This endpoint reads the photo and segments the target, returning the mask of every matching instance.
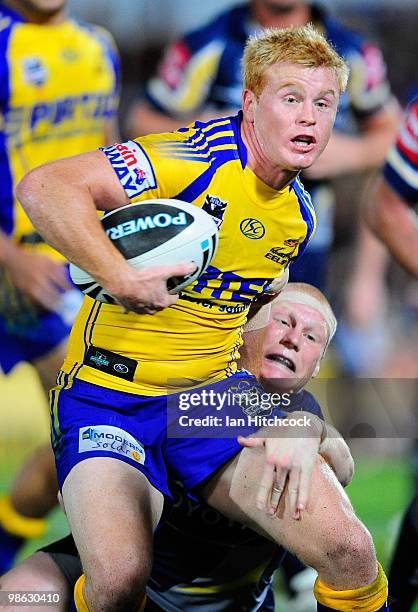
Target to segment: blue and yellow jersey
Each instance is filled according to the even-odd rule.
[[[386,181],[399,196],[413,207],[418,206],[418,91],[417,91],[406,111],[404,118],[399,131],[397,140],[389,152],[383,169],[383,173]]]
[[[218,380],[233,373],[241,339],[241,332],[251,301],[268,288],[272,279],[279,277],[287,265],[303,251],[314,230],[315,214],[309,197],[298,178],[281,191],[277,191],[261,181],[247,165],[247,152],[240,134],[241,115],[205,123],[197,122],[192,126],[173,132],[148,136],[103,149],[132,203],[154,198],[178,198],[203,208],[217,220],[219,231],[219,248],[207,271],[184,291],[175,305],[154,315],[123,314],[119,306],[98,303],[86,297],[72,332],[68,355],[63,370],[84,380],[117,390],[146,395],[165,395],[170,380]],[[137,364],[133,381],[127,381],[82,364],[91,346],[105,349],[135,360]]]
[[[22,176],[36,166],[55,159],[79,153],[105,144],[105,122],[115,115],[118,98],[118,57],[111,37],[103,29],[81,24],[68,20],[56,25],[41,25],[25,22],[22,17],[0,3],[0,228],[19,242],[33,244],[42,249],[51,249],[39,242],[39,238],[19,203],[14,198],[13,189]]]

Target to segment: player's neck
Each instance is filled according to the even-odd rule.
[[[254,131],[253,124],[243,119],[241,126],[241,135],[247,150],[247,165],[254,173],[258,178],[271,187],[279,191],[285,188],[298,175],[298,171],[281,168],[271,162],[263,153]]]
[[[54,12],[47,12],[39,11],[32,7],[22,0],[4,0],[4,4],[21,15],[30,23],[42,25],[57,25],[64,21],[66,17],[66,8],[63,7]]]
[[[276,6],[273,1],[271,5],[260,2],[261,3],[255,2],[253,8],[253,17],[262,27],[285,28],[293,26],[303,26],[312,20],[311,7],[307,4],[302,4],[298,6],[288,8]]]

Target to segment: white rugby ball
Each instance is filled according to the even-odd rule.
[[[115,246],[133,267],[139,269],[188,261],[194,261],[197,266],[196,272],[183,277],[175,277],[168,279],[167,284],[170,293],[177,293],[195,280],[204,272],[214,256],[218,245],[218,228],[212,216],[202,209],[189,203],[174,199],[155,199],[127,205],[106,213],[101,219],[104,230]],[[116,303],[115,299],[105,290],[86,272],[71,263],[70,274],[73,282],[82,292],[99,301],[107,303]]]

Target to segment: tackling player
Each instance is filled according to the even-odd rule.
[[[117,135],[115,117],[118,98],[118,60],[113,41],[104,29],[70,20],[66,14],[66,0],[2,0],[0,4],[0,112],[2,119],[0,135],[0,367],[6,375],[21,361],[33,363],[46,394],[53,385],[66,350],[68,333],[81,302],[79,292],[70,289],[63,257],[43,242],[14,196],[14,188],[25,173],[41,163],[114,141]],[[56,503],[56,479],[52,453],[48,445],[30,458],[13,484],[9,496],[0,497],[0,573],[8,568],[25,538],[39,536],[46,528],[44,516]]]
[[[274,600],[271,589],[271,576],[284,554],[284,550],[239,524],[224,517],[214,509],[198,501],[189,498],[180,483],[172,485],[175,500],[170,514],[159,526],[154,536],[154,561],[151,576],[147,586],[148,601],[144,611],[151,610],[154,603],[161,609],[170,611],[195,610],[203,612],[218,612],[230,610],[245,609],[249,611],[274,609]],[[328,329],[321,348],[322,359],[336,329],[336,321],[330,306],[321,292],[311,286],[293,283],[288,285],[272,304],[264,306],[245,328],[241,367],[255,370],[273,392],[288,394],[293,373],[282,366],[285,350],[289,361],[298,351],[309,354],[304,363],[307,377],[317,369],[317,362],[309,352],[309,345],[303,342],[303,334],[315,332],[318,325]],[[13,591],[17,590],[60,591],[62,609],[66,609],[66,603],[82,570],[73,539],[69,536],[37,553],[17,566],[0,580],[0,589]],[[353,462],[345,442],[331,432],[332,427],[327,424],[327,437],[318,449],[333,468],[339,481],[345,486],[351,479],[353,472]],[[320,408],[308,392],[301,390],[292,395],[292,410],[302,409],[320,415]],[[287,314],[288,306],[293,310],[296,337],[292,328],[280,325],[281,318]],[[264,328],[268,324],[267,335]]]
[[[346,64],[312,26],[301,28],[265,31],[248,41],[244,57],[243,112],[237,116],[201,123],[174,132],[147,136],[127,143],[54,162],[29,173],[18,186],[18,195],[40,232],[72,262],[86,270],[130,312],[125,315],[118,305],[97,304],[86,298],[72,331],[69,351],[52,398],[52,430],[59,482],[66,511],[85,571],[85,583],[75,588],[78,603],[84,598],[91,609],[136,611],[151,572],[152,534],[162,515],[164,499],[170,500],[169,476],[175,475],[190,492],[206,482],[199,495],[228,517],[253,526],[298,555],[320,573],[316,588],[319,609],[344,609],[360,602],[366,612],[384,610],[388,587],[382,569],[378,566],[370,535],[356,517],[346,512],[344,499],[335,488],[330,489],[320,468],[307,459],[325,436],[322,425],[311,416],[296,440],[261,430],[242,452],[235,438],[167,438],[166,408],[169,399],[175,406],[182,393],[166,394],[170,380],[202,380],[218,392],[241,383],[236,364],[241,332],[250,305],[306,246],[315,224],[313,207],[297,176],[317,159],[330,137],[340,95],[344,90],[348,76]],[[203,207],[215,197],[223,202],[220,246],[209,270],[178,297],[167,293],[166,279],[174,275],[185,275],[195,268],[189,263],[138,270],[131,268],[103,233],[95,208],[114,209],[129,201],[139,201],[152,197],[178,197]],[[108,449],[93,450],[88,431],[92,428],[114,436],[120,429],[135,450],[135,456]],[[128,368],[130,381],[91,361],[90,347],[99,347],[102,354],[115,355]],[[302,358],[298,352],[290,366],[300,387],[305,384]],[[321,341],[316,333],[303,336],[319,365]],[[321,500],[306,507],[310,476],[322,494]],[[106,538],[116,521],[120,528],[117,538]],[[286,502],[281,498],[287,476],[290,495]],[[272,249],[282,254],[279,263],[268,256]],[[293,316],[289,311],[281,324],[292,326]],[[330,531],[330,521],[339,528]]]

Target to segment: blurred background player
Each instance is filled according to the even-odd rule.
[[[45,392],[52,386],[64,356],[68,333],[80,302],[78,293],[69,286],[64,259],[43,242],[14,197],[14,186],[30,168],[64,155],[70,155],[117,140],[116,115],[118,96],[118,58],[112,38],[104,29],[70,20],[66,14],[66,0],[2,0],[0,4],[0,110],[2,117],[0,142],[0,367],[7,375],[17,363],[24,361],[33,363]],[[0,498],[0,572],[8,568],[25,538],[39,535],[45,528],[44,516],[56,503],[56,479],[51,448],[45,447],[29,460],[14,483],[9,496]]]
[[[398,106],[391,93],[382,56],[378,48],[338,22],[317,4],[302,0],[252,0],[248,3],[227,10],[210,23],[167,46],[157,73],[147,84],[144,99],[132,106],[128,123],[131,136],[174,129],[197,118],[203,120],[215,115],[224,116],[240,107],[240,95],[242,80],[240,60],[247,36],[263,27],[280,27],[299,26],[311,22],[320,30],[350,65],[350,76],[347,90],[341,99],[333,135],[320,159],[303,175],[303,181],[314,202],[318,220],[317,230],[303,258],[291,267],[291,280],[299,280],[324,288],[328,252],[333,238],[333,225],[334,195],[328,180],[339,175],[368,170],[380,166],[396,132],[398,116]]]
[[[275,605],[271,582],[273,573],[286,552],[250,529],[224,517],[208,505],[188,497],[180,482],[173,485],[175,501],[167,519],[161,523],[154,537],[154,561],[152,574],[147,587],[148,600],[145,610],[195,610],[201,612],[221,612],[243,610],[273,611]],[[299,350],[306,354],[305,373],[309,376],[318,368],[308,351],[308,346],[302,339],[303,334],[314,333],[314,325],[321,324],[328,330],[321,349],[323,358],[336,329],[336,322],[331,307],[321,292],[312,286],[290,283],[272,303],[263,307],[245,328],[241,366],[256,373],[268,386],[271,393],[289,393],[288,377],[293,373],[284,369],[279,360],[285,351],[290,360]],[[0,588],[12,591],[22,589],[59,591],[62,596],[61,603],[64,607],[82,570],[73,539],[69,537],[55,543],[21,563],[0,579]],[[318,450],[332,467],[338,479],[345,487],[353,475],[353,462],[345,442],[327,423],[327,437]],[[302,409],[322,417],[320,407],[309,392],[296,388],[292,398],[291,411]],[[281,321],[288,314],[282,309],[284,304],[291,304],[294,318],[293,325],[285,326]],[[310,308],[302,302],[310,297]],[[272,337],[274,341],[274,359],[272,352]]]
[[[195,119],[204,120],[217,114],[223,116],[240,108],[242,77],[240,60],[246,39],[252,33],[265,27],[280,27],[299,26],[311,22],[320,30],[346,60],[350,67],[348,88],[341,98],[333,135],[319,160],[303,174],[304,186],[311,195],[317,215],[317,229],[304,254],[290,268],[290,280],[306,282],[326,290],[327,261],[334,235],[335,195],[330,180],[341,175],[369,171],[380,166],[396,132],[398,116],[398,106],[391,92],[386,76],[386,67],[379,48],[334,19],[317,3],[306,0],[252,0],[247,3],[227,10],[209,23],[169,45],[165,51],[156,75],[151,78],[146,87],[144,99],[132,106],[128,122],[128,129],[132,137],[142,134],[170,130]],[[352,283],[354,293],[358,284],[362,284],[360,294],[353,299],[348,295],[348,311],[353,303],[362,305],[369,300],[367,296],[377,286],[382,286],[383,268],[381,250],[372,236],[362,227],[359,237],[358,251],[360,255]],[[299,561],[292,564],[290,554],[283,565],[290,591],[304,591],[312,606],[310,583],[312,576],[310,571],[292,583],[292,577],[302,570]],[[350,328],[346,325],[341,349],[344,361],[350,361],[344,346]],[[363,344],[358,340],[356,350],[358,356]],[[364,273],[372,277],[364,284]],[[273,255],[280,260],[280,252]]]
[[[366,213],[369,226],[376,235],[388,249],[393,257],[414,277],[418,280],[418,222],[416,212],[416,208],[418,204],[418,88],[406,111],[395,143],[389,151],[381,176],[376,187],[376,193],[369,201]]]
[[[418,202],[418,88],[406,110],[396,142],[389,151],[382,174],[379,178],[374,197],[370,199],[366,212],[368,224],[392,255],[414,278],[418,280],[418,221],[416,213]],[[390,609],[397,612],[409,612],[418,596],[418,498],[416,493],[405,514],[393,558],[389,578],[393,601]],[[417,492],[418,476],[418,446],[415,442],[415,488]]]

